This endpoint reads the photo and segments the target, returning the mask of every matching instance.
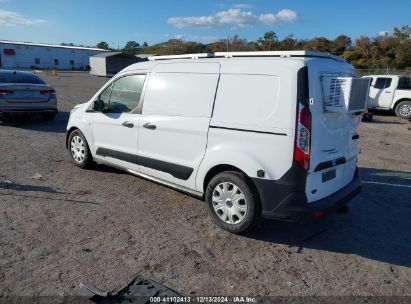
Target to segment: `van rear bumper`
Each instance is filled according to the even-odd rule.
[[[301,191],[289,193],[285,198],[280,201],[276,200],[276,189],[278,189],[278,184],[270,188],[268,183],[259,183],[257,179],[253,179],[261,198],[262,206],[262,213],[263,217],[271,219],[276,219],[292,221],[299,221],[315,217],[320,217],[325,216],[338,210],[345,205],[361,192],[362,184],[361,180],[356,172],[353,180],[346,186],[332,195],[320,200],[314,202],[308,203],[305,193]],[[268,197],[272,198],[267,201]]]

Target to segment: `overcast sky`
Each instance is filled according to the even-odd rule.
[[[223,0],[157,0],[153,1],[145,0],[121,0],[113,1],[99,0],[0,0],[0,39],[50,43],[72,42],[78,44],[93,45],[103,40],[108,42],[111,47],[121,46],[130,40],[152,44],[174,38],[207,42],[237,34],[250,40],[255,40],[269,30],[275,31],[281,39],[291,34],[296,38],[312,38],[318,36],[333,38],[340,34],[346,34],[354,38],[363,35],[375,36],[384,31],[391,31],[393,27],[411,24],[411,5],[409,0],[397,0],[392,3],[385,1],[346,0],[342,1],[296,0],[251,0],[247,1]]]

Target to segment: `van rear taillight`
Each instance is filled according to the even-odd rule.
[[[296,133],[294,147],[294,160],[298,162],[304,169],[308,170],[310,163],[310,155],[311,133],[311,113],[308,107],[298,102],[297,115],[298,113],[296,124]]]
[[[10,95],[14,93],[12,90],[2,89],[0,89],[0,95]]]

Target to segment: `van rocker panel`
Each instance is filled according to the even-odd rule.
[[[168,173],[174,177],[179,179],[186,180],[190,177],[193,171],[193,168],[167,162],[146,157],[144,157],[128,153],[113,150],[105,148],[99,147],[96,152],[97,155],[105,157],[109,157],[121,160],[127,162],[132,163],[153,169]]]

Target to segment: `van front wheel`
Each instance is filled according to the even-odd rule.
[[[209,213],[216,224],[227,231],[234,233],[241,233],[249,231],[253,229],[261,218],[260,203],[250,183],[244,174],[233,171],[221,173],[212,178],[207,187],[206,192],[206,199],[209,209]]]
[[[409,100],[405,100],[401,102],[395,107],[395,112],[398,117],[405,119],[411,120],[411,101]]]
[[[85,137],[81,131],[75,128],[70,134],[68,140],[68,149],[72,162],[77,166],[81,168],[87,168],[91,166],[92,162],[92,157]]]

